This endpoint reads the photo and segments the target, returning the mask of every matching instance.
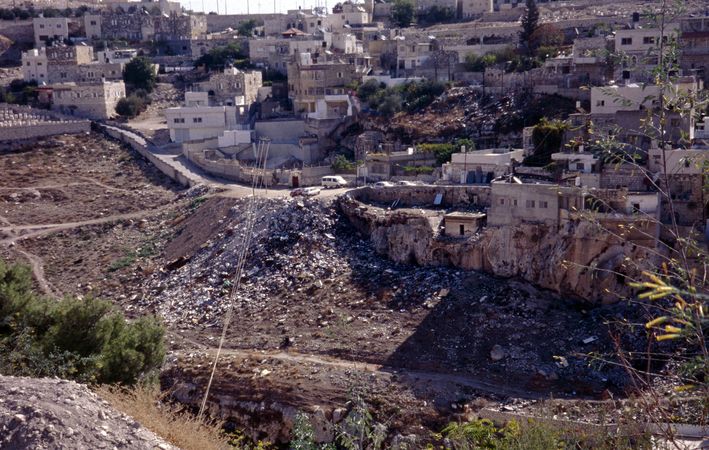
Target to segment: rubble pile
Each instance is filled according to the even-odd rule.
[[[237,305],[247,305],[256,311],[269,297],[283,294],[303,293],[312,288],[320,289],[327,285],[336,291],[346,289],[339,277],[345,276],[353,282],[362,281],[374,273],[393,279],[399,272],[392,263],[375,254],[369,242],[356,235],[349,225],[343,222],[335,207],[316,200],[270,199],[258,199],[257,215],[253,239],[243,271],[241,287],[236,294]],[[169,322],[188,327],[194,324],[216,325],[220,323],[228,304],[227,300],[244,238],[247,199],[238,200],[222,221],[220,231],[201,246],[202,248],[186,262],[185,257],[168,265],[164,271],[154,274],[149,283],[149,292],[140,303],[141,307],[154,309]],[[463,274],[458,270],[422,268],[411,266],[406,269],[412,278],[403,279],[418,287],[414,297],[432,298],[444,285],[448,285]],[[406,288],[402,288],[401,295],[415,294]],[[168,270],[178,264],[183,267]]]
[[[606,323],[626,314],[623,304],[580,311],[577,305],[526,284],[441,265],[421,267],[404,260],[393,262],[375,251],[375,245],[354,229],[333,205],[309,199],[260,199],[253,241],[235,303],[236,323],[230,328],[230,344],[242,348],[275,349],[288,347],[298,352],[323,354],[411,369],[466,373],[487,378],[517,380],[518,387],[576,394],[599,395],[605,388],[620,388],[625,382],[624,372],[611,365],[601,370],[590,367],[583,353],[613,354],[613,346]],[[190,244],[197,250],[164,262],[164,269],[153,273],[144,289],[145,295],[131,303],[160,315],[174,328],[215,343],[228,306],[227,301],[243,239],[247,199],[235,200],[217,220],[209,214],[223,200],[209,199],[187,219],[175,239],[199,234],[207,222],[216,232]],[[643,346],[642,340],[633,340],[630,347]]]

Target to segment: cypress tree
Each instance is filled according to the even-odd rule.
[[[526,8],[525,13],[522,19],[522,30],[520,33],[520,45],[529,55],[534,51],[533,47],[532,38],[533,34],[538,27],[539,15],[539,11],[535,0],[526,0]]]

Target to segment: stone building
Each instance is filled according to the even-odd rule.
[[[82,45],[71,46],[63,45],[48,46],[29,50],[22,53],[22,65],[23,79],[27,81],[36,81],[40,83],[51,83],[69,81],[84,81],[88,79],[120,79],[122,75],[122,64],[97,64],[94,60],[93,47]]]
[[[200,82],[195,84],[195,88],[200,91],[208,93],[211,101],[216,104],[223,105],[235,105],[239,104],[248,106],[256,102],[259,90],[262,86],[262,71],[242,71],[232,67],[228,67],[221,73],[212,74],[208,81]]]
[[[188,41],[199,37],[207,33],[207,27],[206,16],[202,15],[176,14],[175,13],[168,15],[163,15],[154,18],[154,39],[158,41]]]
[[[327,55],[323,54],[300,53],[296,60],[288,65],[289,98],[293,101],[294,111],[298,114],[317,114],[322,117],[322,107],[333,116],[346,116],[350,107],[348,96],[349,91],[348,87],[354,80],[361,80],[363,74],[368,71],[368,57],[357,57],[346,60],[338,58],[328,59]]]
[[[688,17],[680,19],[680,35],[679,42],[680,54],[679,63],[685,75],[695,75],[706,83],[709,82],[709,17],[705,16],[701,17]]]
[[[494,8],[494,0],[461,0],[461,4],[460,11],[462,18],[471,18],[479,16],[483,14],[493,12]]]
[[[101,81],[90,83],[79,83],[71,82],[54,84],[50,86],[51,92],[51,108],[67,115],[101,120],[111,118],[116,115],[115,109],[118,101],[126,95],[124,81]]]
[[[69,19],[62,17],[38,17],[33,19],[34,38],[35,46],[40,47],[45,44],[49,40],[63,41],[69,38]]]
[[[104,10],[97,14],[85,14],[84,19],[86,34],[89,39],[120,40],[125,40],[131,42],[145,42],[153,39],[155,31],[154,17],[144,10],[140,10],[133,12],[125,12],[122,10]]]
[[[455,153],[451,155],[451,162],[444,164],[442,169],[443,175],[443,179],[456,183],[479,184],[487,184],[492,182],[497,177],[511,173],[513,169],[514,164],[522,162],[524,150],[520,149],[498,148]]]
[[[653,79],[652,70],[657,66],[661,33],[659,28],[636,28],[617,30],[615,34],[615,52],[623,57],[616,69],[615,79],[622,79],[640,82],[649,82]],[[671,37],[678,33],[679,27],[675,22],[667,25],[664,38],[667,42]]]
[[[327,47],[327,43],[321,33],[317,35],[300,34],[288,37],[283,36],[277,37],[269,37],[249,40],[249,53],[250,61],[258,67],[273,69],[285,75],[288,71],[288,64],[293,61],[296,55],[302,53],[316,53]]]

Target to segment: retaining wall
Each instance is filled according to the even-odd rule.
[[[443,186],[427,185],[425,186],[399,186],[383,188],[365,187],[354,190],[349,193],[353,198],[364,203],[377,203],[388,204],[398,201],[400,206],[404,207],[433,205],[437,194],[442,194],[442,201],[441,206],[447,207],[476,205],[482,207],[490,207],[490,186],[461,186],[449,185]]]
[[[65,134],[74,134],[78,133],[89,132],[92,124],[88,121],[51,122],[29,125],[22,125],[5,127],[0,124],[0,141],[7,141],[27,139]]]
[[[105,134],[113,138],[123,142],[131,146],[138,153],[149,161],[164,174],[185,187],[190,187],[198,184],[195,180],[189,179],[175,168],[159,158],[150,151],[146,140],[138,135],[134,133],[122,129],[101,124],[97,124],[100,130]]]

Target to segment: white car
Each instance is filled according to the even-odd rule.
[[[321,185],[325,188],[339,188],[347,186],[347,181],[341,176],[324,176],[321,180]]]
[[[386,181],[381,181],[374,184],[375,189],[376,188],[393,187],[394,185],[393,183]]]
[[[413,186],[417,185],[413,182],[405,180],[400,180],[402,181],[397,181],[396,185],[401,186]]]
[[[317,187],[307,187],[303,189],[302,195],[305,196],[309,197],[318,195],[321,191],[321,188]]]

